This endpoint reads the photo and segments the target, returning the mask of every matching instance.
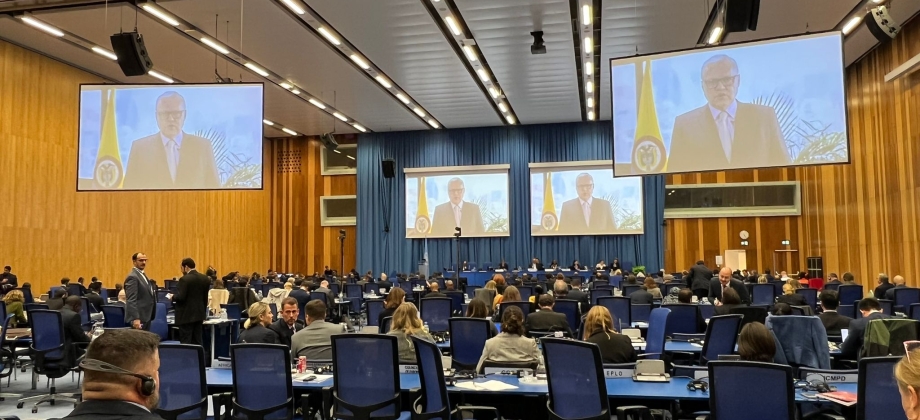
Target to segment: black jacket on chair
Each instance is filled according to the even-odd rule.
[[[881,312],[875,312],[866,317],[856,319],[850,322],[848,330],[848,338],[839,346],[841,357],[851,360],[855,360],[859,355],[859,353],[864,343],[864,337],[867,326],[870,321],[878,319],[887,319],[892,317]]]
[[[107,400],[87,400],[82,402],[69,414],[62,419],[77,420],[120,420],[124,419],[135,420],[163,420],[158,414],[151,413],[143,408],[131,403],[123,401]],[[60,419],[51,419],[54,420],[62,420]]]
[[[210,283],[208,277],[194,270],[193,270],[179,278],[177,287],[177,291],[172,297],[172,301],[175,306],[175,324],[178,325],[204,321],[207,317],[208,309],[208,294]]]

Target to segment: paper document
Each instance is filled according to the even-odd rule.
[[[485,382],[458,382],[455,386],[462,389],[482,391],[499,391],[515,389],[518,387],[495,380],[490,380]]]

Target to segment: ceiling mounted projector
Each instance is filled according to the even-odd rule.
[[[323,144],[327,149],[332,150],[337,150],[338,144],[334,137],[333,133],[323,133],[320,138]]]
[[[530,33],[533,37],[534,41],[530,48],[532,54],[546,54],[546,49],[543,38],[544,31],[535,31]]]

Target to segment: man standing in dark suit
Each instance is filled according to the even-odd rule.
[[[183,132],[183,127],[187,116],[185,100],[179,93],[171,91],[161,95],[156,101],[156,120],[160,132],[134,141],[131,146],[124,181],[124,189],[208,189],[221,188],[212,145],[209,140]]]
[[[737,64],[734,59],[719,53],[706,61],[702,69],[702,88],[708,104],[677,116],[674,125],[667,165],[667,172],[688,172],[705,170],[771,166],[788,166],[791,160],[773,107],[740,102],[736,100],[741,78]]]
[[[698,260],[694,266],[689,269],[689,274],[686,278],[687,284],[691,289],[696,289],[692,286],[699,281],[704,281],[707,289],[710,281],[714,275],[712,270],[708,268],[703,260]]]
[[[849,324],[847,339],[840,345],[840,353],[842,358],[853,360],[857,359],[864,342],[864,337],[867,326],[870,321],[877,319],[887,319],[891,316],[882,313],[880,303],[870,296],[859,301],[858,310],[862,313],[863,317],[859,319],[852,320]]]
[[[431,235],[439,237],[449,237],[453,235],[456,227],[460,227],[464,236],[475,236],[484,233],[484,226],[480,209],[478,205],[463,200],[465,192],[464,182],[459,178],[452,178],[448,183],[449,202],[438,205],[434,210]]]
[[[558,232],[564,234],[588,234],[607,233],[615,231],[617,227],[614,221],[611,207],[609,202],[599,198],[593,197],[594,187],[593,177],[587,173],[581,173],[576,178],[576,190],[579,197],[564,202],[561,209]]]
[[[722,290],[730,287],[738,293],[742,304],[750,304],[751,302],[750,296],[743,282],[732,278],[732,270],[728,267],[724,267],[719,271],[718,280],[710,281],[709,296],[708,294],[709,301],[714,303],[714,299],[722,300]]]
[[[555,303],[555,299],[552,295],[544,294],[539,297],[538,303],[540,307],[539,311],[528,315],[525,321],[525,331],[561,331],[565,333],[570,337],[574,337],[573,333],[567,321],[565,314],[553,312],[553,307]]]
[[[839,314],[837,311],[839,304],[839,298],[836,291],[828,290],[822,292],[819,296],[820,303],[823,311],[819,316],[828,336],[837,336],[841,335],[841,329],[847,329],[852,319],[848,317]]]
[[[3,271],[0,275],[0,286],[4,292],[7,290],[18,287],[18,279],[16,275],[11,272],[11,266],[6,265],[8,266],[4,266]]]
[[[203,322],[207,317],[208,294],[210,286],[209,278],[196,270],[196,264],[192,258],[184,258],[181,263],[181,270],[184,274],[178,281],[176,294],[171,299],[175,306],[175,324],[178,328],[178,337],[181,344],[203,345],[202,336]]]
[[[280,310],[281,318],[269,325],[269,329],[275,332],[278,336],[281,343],[291,348],[291,337],[298,331],[302,330],[305,326],[303,321],[298,320],[299,312],[299,308],[298,301],[294,298],[288,297],[282,300]]]
[[[74,361],[82,355],[84,351],[82,347],[74,346],[74,343],[87,343],[91,341],[84,329],[83,331],[80,313],[82,309],[82,299],[77,296],[69,296],[64,303],[64,307],[60,310],[62,321],[64,336],[64,346],[65,354],[69,357],[74,357],[68,361],[75,364]]]
[[[125,322],[133,328],[150,330],[150,321],[154,318],[156,298],[149,281],[144,272],[147,261],[147,256],[143,253],[136,253],[132,255],[134,267],[128,274],[124,283],[124,289],[126,294],[125,315]]]

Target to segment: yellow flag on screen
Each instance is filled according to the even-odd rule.
[[[429,216],[427,202],[426,181],[426,177],[418,177],[418,203],[415,224],[416,234],[425,235],[430,232],[431,222]]]
[[[122,187],[124,173],[118,145],[115,110],[115,89],[107,89],[102,91],[103,107],[103,118],[101,132],[101,138],[93,173],[93,181],[95,189],[118,189]]]
[[[663,143],[654,99],[651,65],[651,60],[636,65],[644,65],[639,93],[637,116],[637,122],[631,160],[634,172],[638,174],[657,173],[665,170],[667,162],[666,150]]]
[[[554,231],[558,229],[558,217],[556,213],[553,195],[552,180],[552,173],[547,171],[544,175],[544,198],[543,209],[541,217],[541,226],[544,231]]]

